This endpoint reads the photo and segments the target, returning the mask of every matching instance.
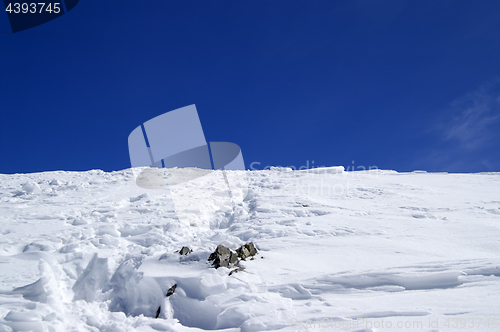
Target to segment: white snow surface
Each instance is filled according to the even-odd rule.
[[[409,331],[490,330],[500,323],[500,173],[458,174],[414,172],[406,173],[379,170],[344,172],[342,166],[299,171],[283,168],[260,171],[229,171],[231,197],[225,182],[206,180],[183,184],[183,189],[162,190],[144,189],[136,185],[131,169],[109,173],[98,170],[83,172],[50,172],[27,174],[0,175],[0,331],[186,331],[217,330],[249,332],[267,330]],[[246,242],[253,242],[259,251],[253,260],[240,261],[245,270],[229,275],[230,269],[211,267],[206,259],[220,243],[234,250]],[[185,257],[176,253],[186,245],[194,251]],[[176,283],[177,287],[172,297],[165,297],[167,290]]]

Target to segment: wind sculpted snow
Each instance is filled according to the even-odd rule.
[[[96,170],[85,172],[51,172],[28,174],[0,175],[0,331],[192,331],[207,330],[250,331],[273,330],[316,330],[324,328],[351,331],[394,330],[398,323],[411,323],[408,331],[452,330],[453,319],[474,324],[469,330],[489,330],[483,323],[498,320],[500,297],[500,200],[498,193],[500,174],[399,173],[391,171],[344,172],[341,167],[296,171],[284,167],[264,171],[228,171],[232,190],[210,178],[169,190],[148,190],[135,185],[132,169],[108,173]],[[220,243],[233,250],[248,242],[253,242],[259,250],[257,256],[240,261],[238,274],[224,267],[213,269],[207,259]],[[177,251],[188,246],[193,252],[181,256]]]

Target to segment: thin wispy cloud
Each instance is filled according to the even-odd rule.
[[[500,160],[498,152],[500,145],[500,79],[496,79],[463,96],[452,101],[447,108],[438,113],[432,121],[432,125],[427,128],[426,134],[433,138],[430,144],[420,149],[411,163],[412,167],[434,171],[467,172],[500,171]]]
[[[498,80],[493,83],[481,87],[477,90],[458,99],[453,102],[450,109],[447,113],[450,120],[441,123],[442,134],[445,141],[457,143],[461,149],[474,150],[482,148],[498,136],[498,132],[493,129],[493,126],[500,121],[500,83]]]

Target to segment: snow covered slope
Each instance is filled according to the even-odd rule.
[[[109,173],[96,170],[85,172],[51,172],[30,174],[0,175],[0,331],[190,331],[227,329],[231,331],[294,330],[395,331],[496,330],[500,321],[500,174],[399,173],[392,171],[345,172],[339,167],[298,171],[282,168],[265,171],[230,171],[233,199],[229,198],[226,187],[210,180],[196,186],[186,182],[182,190],[148,190],[136,186],[131,169]],[[240,262],[245,269],[229,276],[230,269],[213,269],[207,261],[208,256],[221,243],[233,249],[251,241],[260,249],[255,259]],[[189,246],[194,252],[184,257],[176,252],[183,246]],[[164,295],[175,283],[177,287],[172,297]],[[178,218],[174,208],[181,210],[182,218]]]

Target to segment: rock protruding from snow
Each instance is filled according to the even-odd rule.
[[[183,246],[179,252],[180,255],[189,255],[187,254],[194,252],[191,249],[185,246]]]
[[[166,294],[166,297],[168,297],[174,294],[175,290],[177,286],[177,284],[174,284],[173,286],[169,288]]]
[[[229,275],[230,276],[235,273],[245,270],[245,268],[243,267],[239,267],[235,269],[230,272]]]
[[[213,265],[216,269],[222,267],[230,268],[238,265],[238,258],[237,254],[232,251],[224,245],[220,244],[214,252],[209,256],[208,260],[213,261]]]
[[[236,252],[239,258],[244,260],[249,257],[256,255],[258,251],[257,250],[252,242],[250,242],[246,244],[237,249]]]

